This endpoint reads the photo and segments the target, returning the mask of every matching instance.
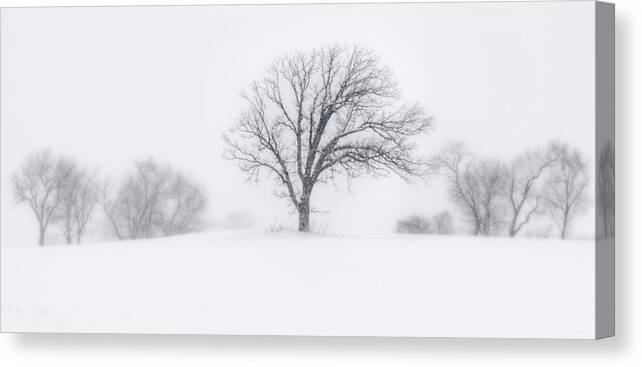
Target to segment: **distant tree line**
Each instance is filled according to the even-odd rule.
[[[434,160],[439,173],[448,179],[448,192],[450,200],[469,227],[469,233],[476,236],[506,235],[513,238],[523,231],[525,227],[535,219],[545,217],[552,221],[559,231],[559,238],[567,238],[571,225],[577,217],[584,213],[589,202],[588,190],[590,182],[589,166],[586,159],[581,152],[564,144],[555,142],[540,150],[530,150],[518,155],[508,162],[498,160],[480,159],[468,151],[463,144],[452,144],[446,147]],[[435,233],[431,220],[419,215],[414,215],[397,222],[397,232],[412,233]],[[612,181],[608,173],[615,170],[605,168],[604,191],[611,192],[608,183]],[[608,199],[609,194],[604,194],[605,202],[614,202]],[[604,166],[609,167],[608,159],[604,158]]]
[[[53,225],[59,229],[67,244],[80,243],[87,231],[89,222],[96,217],[97,207],[102,207],[109,231],[119,240],[161,237],[191,232],[200,229],[207,204],[206,195],[200,186],[166,164],[160,164],[151,159],[135,162],[133,170],[120,180],[116,182],[98,179],[96,172],[83,167],[72,159],[54,155],[47,149],[30,154],[19,171],[13,177],[14,191],[17,202],[27,204],[36,218],[38,234],[38,245],[45,245],[48,231]]]

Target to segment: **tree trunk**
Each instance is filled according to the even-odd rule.
[[[569,217],[568,213],[568,209],[567,209],[564,214],[563,219],[561,231],[560,236],[561,239],[566,239],[568,226]]]
[[[517,230],[516,231],[517,216],[513,216],[513,218],[509,227],[509,237],[513,238],[516,236]]]
[[[310,232],[310,207],[309,200],[301,201],[298,207],[299,219],[298,231],[302,232]]]
[[[39,233],[38,245],[40,246],[44,246],[45,242],[45,231],[47,231],[43,228],[40,228]]]

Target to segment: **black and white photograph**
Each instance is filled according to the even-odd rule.
[[[615,146],[612,116],[598,109],[601,82],[596,56],[599,7],[592,1],[535,2],[91,7],[2,8],[0,12],[0,62],[1,328],[3,332],[273,335],[566,338],[592,339],[604,336],[597,316],[602,307],[597,254],[612,249],[615,233]]]

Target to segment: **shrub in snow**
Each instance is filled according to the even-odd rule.
[[[397,222],[396,228],[396,232],[401,233],[409,233],[426,234],[431,233],[431,225],[430,220],[420,215],[412,215],[408,217],[403,219],[402,219]]]

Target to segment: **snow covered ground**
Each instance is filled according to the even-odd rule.
[[[68,246],[1,246],[1,331],[237,334],[504,337],[547,337],[592,338],[594,334],[594,243],[590,241],[572,241],[413,235],[366,236],[362,235],[323,236],[292,233],[230,232],[207,232],[163,239]]]

